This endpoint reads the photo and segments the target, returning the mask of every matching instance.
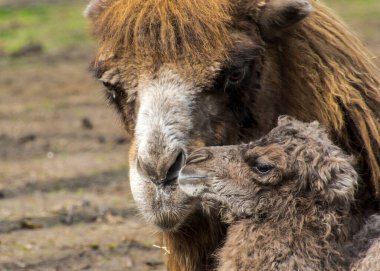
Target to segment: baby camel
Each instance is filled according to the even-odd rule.
[[[353,159],[336,146],[328,139],[327,134],[317,122],[305,123],[284,116],[279,118],[278,125],[268,135],[250,144],[203,148],[191,154],[180,174],[179,183],[182,190],[190,196],[201,198],[203,203],[211,203],[216,208],[220,208],[222,217],[230,225],[225,243],[218,253],[219,271],[250,270],[292,270],[313,271],[318,270],[339,271],[347,269],[349,264],[343,252],[343,244],[352,234],[352,218],[354,195],[358,177],[353,166]]]

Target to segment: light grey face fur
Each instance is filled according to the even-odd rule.
[[[135,136],[137,140],[137,145],[138,157],[145,159],[152,159],[152,156],[159,156],[158,161],[168,154],[172,154],[181,148],[185,149],[190,132],[193,128],[192,121],[192,114],[194,102],[194,94],[191,90],[191,87],[184,84],[179,77],[169,70],[164,70],[161,75],[155,81],[145,80],[139,84],[140,108],[137,117]],[[156,146],[161,146],[161,153],[157,153]]]
[[[188,212],[192,209],[184,203],[184,194],[177,188],[176,184],[160,185],[161,180],[173,179],[176,172],[170,172],[169,167],[175,163],[179,155],[184,152],[189,144],[190,134],[193,129],[193,115],[195,99],[197,89],[184,83],[179,76],[169,69],[162,69],[156,79],[142,78],[138,85],[139,100],[140,102],[135,131],[137,157],[136,161],[131,161],[130,176],[131,187],[134,198],[142,212],[148,219],[165,229],[166,225],[161,225],[158,216],[163,215],[162,221],[167,221],[169,217],[183,216],[183,212]],[[144,165],[138,164],[137,160],[141,161]],[[167,225],[168,228],[174,225]],[[146,170],[141,170],[142,166]]]

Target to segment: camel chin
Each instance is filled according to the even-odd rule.
[[[155,185],[155,184],[139,175],[133,166],[130,171],[130,182],[132,195],[142,216],[148,221],[156,226],[160,231],[174,231],[180,227],[185,222],[187,217],[194,211],[194,199],[185,194],[179,187],[175,179],[170,185],[160,186]]]

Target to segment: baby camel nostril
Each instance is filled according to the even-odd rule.
[[[185,161],[185,155],[183,150],[181,150],[178,155],[174,163],[169,169],[166,176],[166,181],[168,181],[175,180],[178,176],[181,169]]]
[[[201,149],[196,151],[191,154],[190,155],[186,160],[186,164],[188,164],[197,163],[205,160],[211,157],[211,153],[205,149]]]

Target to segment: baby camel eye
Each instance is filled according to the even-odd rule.
[[[262,165],[257,165],[253,167],[253,170],[258,174],[263,175],[267,174],[272,171],[274,167],[272,165],[264,164]]]

